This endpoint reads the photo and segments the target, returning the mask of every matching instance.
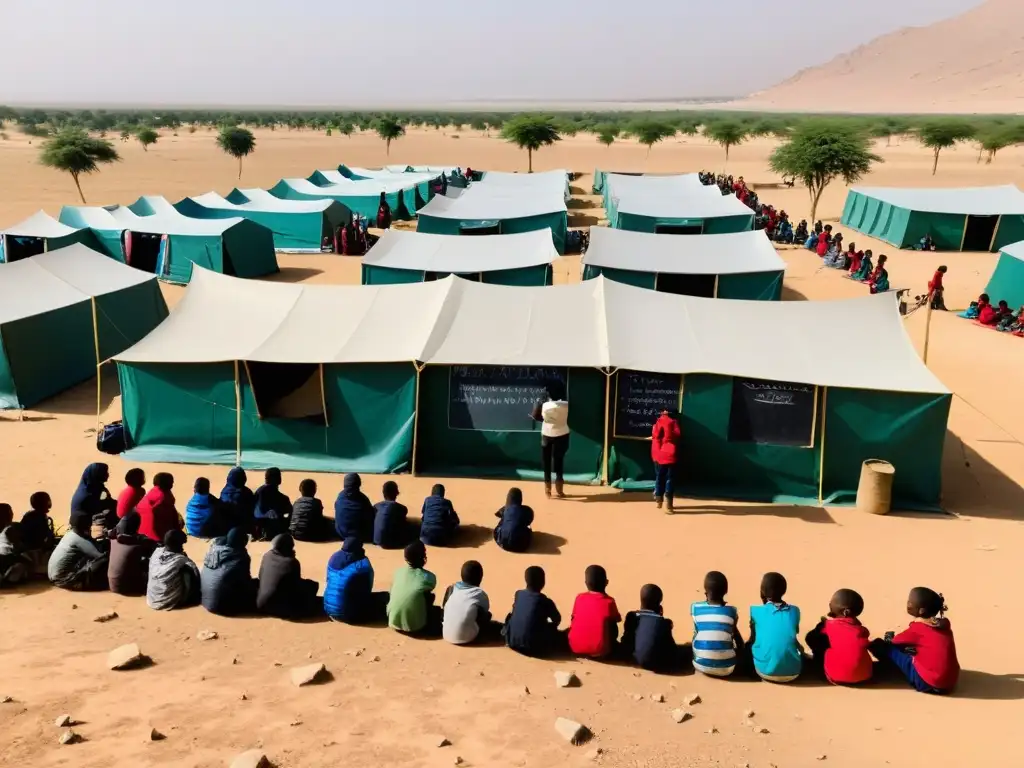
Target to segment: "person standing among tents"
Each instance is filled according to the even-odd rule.
[[[556,381],[547,386],[547,400],[542,403],[538,402],[531,415],[533,419],[541,424],[542,463],[546,496],[550,498],[552,490],[552,473],[554,474],[555,494],[558,498],[564,498],[564,459],[569,446],[570,430],[568,426],[568,414],[569,404],[565,398],[564,384]]]
[[[948,269],[946,265],[941,265],[935,272],[932,279],[928,284],[929,299],[933,310],[940,310],[945,311],[943,278]]]
[[[392,218],[392,211],[387,201],[385,192],[381,192],[376,221],[377,227],[385,230],[391,228]]]
[[[662,509],[663,501],[667,501],[666,513],[673,514],[674,486],[674,474],[677,457],[677,445],[682,433],[678,423],[667,409],[662,411],[652,428],[652,443],[651,452],[655,470],[655,481],[654,496],[657,508]]]

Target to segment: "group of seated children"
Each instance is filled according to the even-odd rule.
[[[843,247],[843,236],[840,232],[833,235],[831,225],[823,225],[819,220],[815,225],[814,231],[805,241],[805,245],[808,249],[813,250],[822,258],[825,266],[847,271],[849,278],[867,284],[872,294],[881,293],[890,290],[889,276],[885,266],[888,257],[884,254],[879,255],[877,265],[872,262],[873,255],[871,250],[859,251],[854,242],[850,242],[845,251]]]
[[[1015,313],[1011,310],[1006,300],[1000,300],[995,306],[991,303],[988,294],[983,293],[963,312],[959,316],[968,319],[975,320],[978,324],[990,327],[1003,332],[1009,332],[1016,336],[1024,336],[1024,305]]]

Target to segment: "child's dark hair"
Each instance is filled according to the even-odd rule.
[[[914,615],[920,618],[931,619],[941,615],[948,610],[942,594],[925,587],[916,587],[909,592],[908,605],[914,608]]]
[[[769,572],[763,575],[760,589],[760,593],[763,600],[767,602],[778,603],[782,602],[788,587],[786,579],[782,574],[775,572]]]
[[[546,580],[546,575],[544,569],[539,566],[530,566],[525,571],[524,575],[526,587],[530,590],[536,592],[541,592],[545,586]]]
[[[641,588],[640,597],[641,608],[645,610],[655,611],[660,609],[663,598],[663,593],[660,587],[654,584],[646,584]]]
[[[265,484],[270,485],[280,485],[282,481],[282,477],[281,470],[276,467],[270,467],[265,472],[264,476]]]
[[[728,582],[727,578],[722,572],[716,571],[711,571],[706,574],[703,585],[706,598],[713,601],[719,602],[723,601],[728,592]]]
[[[132,487],[142,487],[145,483],[145,473],[143,468],[135,468],[129,469],[125,476],[125,484]]]
[[[589,591],[603,593],[607,586],[608,580],[605,568],[599,565],[591,565],[586,568],[585,575],[585,583]]]
[[[315,480],[310,478],[306,478],[301,481],[299,487],[300,494],[304,497],[314,497],[317,491],[317,484]]]
[[[29,503],[32,510],[45,511],[52,507],[52,502],[48,493],[44,491],[38,491],[31,495]]]
[[[857,592],[851,589],[844,588],[836,591],[833,596],[830,602],[830,609],[839,617],[843,616],[851,618],[856,618],[860,616],[864,609],[864,601],[861,595]]]
[[[404,558],[408,565],[413,568],[421,568],[425,565],[427,557],[425,545],[420,541],[415,541],[404,548]]]
[[[397,499],[399,492],[398,484],[394,481],[389,481],[384,482],[382,489],[382,494],[384,499],[390,501]]]
[[[210,490],[210,480],[204,477],[200,477],[195,480],[194,487],[194,492],[200,494],[209,494]]]
[[[173,487],[174,479],[172,473],[160,472],[153,476],[153,486],[165,491],[169,491]]]
[[[483,578],[483,566],[477,561],[471,560],[464,563],[461,570],[461,579],[464,583],[479,587]]]
[[[443,498],[445,497],[445,486],[442,484],[435,484],[432,488],[431,494]]]
[[[13,508],[8,504],[4,503],[0,503],[0,530],[12,524],[14,516]]]

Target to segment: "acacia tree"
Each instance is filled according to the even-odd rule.
[[[1024,126],[992,126],[978,133],[976,137],[979,147],[978,163],[980,162],[983,153],[987,153],[986,164],[990,164],[999,150],[1020,143],[1024,143]]]
[[[148,146],[156,143],[160,135],[153,129],[149,127],[142,127],[135,134],[136,138],[142,146],[144,151],[148,151]]]
[[[633,124],[628,129],[629,133],[633,136],[643,145],[647,147],[647,155],[648,157],[654,144],[675,135],[676,129],[674,126],[662,121],[650,120],[644,120]]]
[[[847,185],[854,183],[864,176],[875,162],[883,162],[882,158],[870,152],[869,137],[851,127],[835,123],[820,123],[810,122],[799,126],[785,143],[774,150],[770,157],[769,166],[775,172],[785,176],[792,176],[802,181],[807,187],[811,200],[810,221],[816,220],[816,209],[824,190],[835,178],[842,178]]]
[[[80,175],[97,172],[102,164],[110,164],[121,159],[111,142],[90,137],[85,130],[75,127],[65,127],[44,143],[41,148],[40,161],[45,166],[69,173],[73,179],[83,204],[87,204],[80,185]]]
[[[386,155],[389,156],[390,152],[390,143],[405,135],[405,129],[398,121],[391,117],[386,116],[377,119],[373,124],[373,128],[380,138],[386,142]]]
[[[243,158],[254,152],[256,147],[255,137],[250,130],[236,126],[224,126],[218,134],[217,141],[218,146],[227,154],[238,159],[239,167],[238,179],[241,179],[243,166]]]
[[[547,116],[527,115],[520,115],[503,124],[502,135],[505,140],[515,144],[521,149],[526,149],[528,153],[528,172],[532,173],[532,153],[544,146],[550,146],[561,139],[558,129],[553,118]]]
[[[932,175],[936,174],[939,157],[941,150],[954,146],[958,142],[972,138],[976,131],[975,127],[969,123],[961,121],[931,121],[923,124],[917,129],[917,134],[922,144],[933,150],[934,158]]]
[[[711,141],[718,144],[724,148],[726,157],[727,164],[731,147],[741,144],[747,136],[747,129],[737,121],[731,120],[719,120],[705,124],[703,134]]]
[[[597,126],[596,125],[594,130],[598,141],[609,148],[619,136],[622,130],[617,126],[612,124],[602,124]]]

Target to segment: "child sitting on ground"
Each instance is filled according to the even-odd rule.
[[[485,641],[496,638],[498,634],[498,627],[492,623],[488,596],[482,589],[483,567],[478,561],[470,560],[463,564],[461,571],[461,581],[449,586],[445,593],[442,603],[443,612],[442,635],[445,640],[456,645],[470,644],[478,639]]]
[[[318,542],[328,541],[334,537],[333,521],[324,517],[322,501],[316,497],[317,489],[317,483],[312,478],[306,478],[300,482],[299,488],[300,496],[293,502],[291,518],[289,522],[289,527],[292,538],[299,541]]]
[[[575,598],[568,635],[569,646],[573,654],[599,659],[608,657],[614,652],[618,635],[618,625],[621,619],[615,600],[606,593],[608,581],[605,569],[598,565],[590,565],[585,572],[585,581],[588,591],[580,594]]]
[[[515,594],[512,610],[506,618],[503,632],[507,647],[526,656],[543,658],[564,645],[564,636],[557,631],[562,618],[553,601],[543,593],[546,577],[544,570],[538,566],[529,566],[524,573],[526,589],[518,590]]]
[[[409,509],[397,501],[399,494],[398,484],[393,481],[386,481],[382,488],[383,501],[377,503],[374,507],[375,513],[373,535],[373,543],[384,549],[399,549],[404,547],[413,537],[410,530],[407,518]]]
[[[869,642],[869,631],[858,619],[864,608],[863,598],[855,591],[848,589],[839,589],[829,602],[829,612],[806,636],[807,648],[812,651],[814,663],[830,683],[848,685],[866,682],[871,679],[873,664],[868,650]]]
[[[405,547],[404,554],[406,565],[395,572],[393,579],[386,611],[390,628],[412,635],[437,635],[440,628],[440,611],[434,605],[435,596],[433,591],[436,586],[436,576],[424,567],[427,561],[426,548],[422,542],[417,541]]]
[[[25,557],[22,538],[20,530],[21,526],[13,521],[14,514],[11,505],[4,503],[0,503],[0,586],[19,584],[29,577],[32,565],[31,561]]]
[[[982,310],[986,307],[990,307],[990,300],[988,294],[984,293],[979,296],[977,301],[971,302],[968,308],[957,315],[962,318],[974,320],[978,319]]]
[[[784,575],[774,572],[764,574],[760,590],[761,605],[750,606],[750,623],[751,633],[748,643],[755,672],[762,680],[779,683],[790,682],[798,678],[802,667],[802,649],[797,638],[799,630],[800,609],[785,602],[784,597],[787,590],[787,583]]]
[[[663,616],[662,600],[663,596],[661,588],[654,584],[646,584],[641,588],[640,598],[641,610],[628,612],[625,618],[622,644],[624,652],[630,656],[643,669],[657,673],[672,673],[680,667],[680,655],[678,647],[673,636],[673,622]]]
[[[420,538],[425,544],[433,546],[444,546],[451,543],[457,533],[460,521],[451,501],[445,498],[445,487],[441,484],[435,484],[432,489],[431,495],[424,500],[421,510],[421,519]]]
[[[738,614],[736,607],[727,605],[725,599],[728,592],[728,580],[722,572],[711,571],[705,577],[703,586],[706,600],[691,604],[691,614],[694,625],[692,648],[694,670],[710,676],[723,677],[731,675],[735,670],[738,651],[743,650],[743,640],[737,628]]]
[[[32,562],[32,576],[45,576],[49,557],[56,545],[57,539],[53,521],[49,514],[52,504],[49,494],[45,492],[35,492],[30,498],[30,510],[23,515],[21,521],[21,538],[25,554]]]
[[[901,633],[887,632],[884,639],[871,641],[870,650],[879,661],[897,669],[918,692],[942,694],[951,692],[957,683],[960,669],[950,622],[942,615],[947,609],[941,594],[924,587],[917,587],[910,591],[907,603],[907,612],[913,619],[908,628]]]

